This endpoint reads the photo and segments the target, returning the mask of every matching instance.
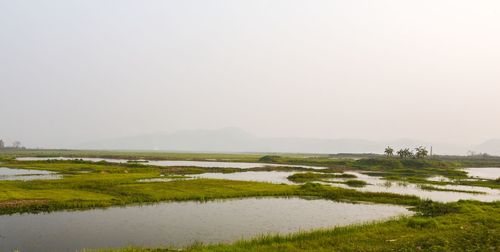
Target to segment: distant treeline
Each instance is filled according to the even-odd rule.
[[[0,140],[0,149],[25,149],[25,147],[23,147],[20,141],[16,141],[12,142],[12,145],[10,146],[6,146],[5,142],[1,139]]]

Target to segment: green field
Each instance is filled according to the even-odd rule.
[[[63,175],[64,179],[56,180],[12,181],[0,181],[0,213],[32,212],[49,211],[67,209],[82,209],[139,203],[149,203],[162,201],[203,200],[226,198],[264,196],[319,196],[331,199],[350,201],[361,200],[382,203],[398,203],[408,205],[417,204],[419,200],[415,197],[383,193],[363,193],[346,189],[322,186],[302,186],[284,185],[264,183],[207,179],[182,180],[165,183],[161,182],[153,183],[140,183],[139,179],[157,178],[161,175],[177,176],[184,173],[184,169],[196,169],[182,167],[167,169],[138,164],[126,164],[96,163],[81,161],[40,161],[20,162],[12,161],[3,163],[2,166],[16,168],[35,169],[53,171]]]

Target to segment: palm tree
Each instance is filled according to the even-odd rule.
[[[398,154],[400,158],[403,159],[405,157],[405,153],[403,149],[401,149],[397,151],[397,156]]]
[[[421,158],[425,158],[428,154],[428,152],[426,148],[421,146],[417,148],[415,148],[416,154],[416,158],[420,159]]]
[[[389,147],[386,147],[384,152],[388,157],[392,157],[394,154],[394,149],[388,146]]]
[[[414,156],[413,152],[408,148],[403,148],[405,149],[400,149],[397,153],[400,157],[402,159],[412,157]]]
[[[413,152],[408,148],[405,148],[404,150],[405,156],[406,158],[410,158],[414,156]]]

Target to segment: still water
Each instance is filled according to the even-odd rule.
[[[59,179],[63,177],[59,175],[58,175],[53,172],[41,170],[19,169],[0,167],[0,181],[15,180],[29,181],[30,180],[40,180]]]
[[[277,167],[281,166],[288,167],[307,168],[314,169],[324,169],[325,167],[298,165],[278,164],[256,163],[230,162],[206,161],[196,161],[174,160],[140,160],[148,162],[140,162],[145,165],[168,166],[190,166],[194,167],[215,168],[236,168],[245,169],[263,167],[270,166]],[[81,159],[87,161],[95,162],[104,161],[114,163],[126,163],[130,160],[122,159],[91,158],[79,158],[57,157],[20,157],[16,160],[23,161],[34,161],[57,160],[68,160]]]
[[[465,191],[470,191],[468,192],[435,191],[422,189],[419,185],[410,183],[384,180],[382,177],[369,176],[360,172],[344,172],[347,174],[351,174],[355,175],[357,180],[362,180],[368,183],[366,186],[357,188],[351,187],[347,185],[338,183],[328,183],[328,181],[333,182],[343,182],[347,180],[342,178],[334,179],[326,179],[324,184],[328,184],[333,186],[346,188],[369,192],[384,192],[417,196],[423,199],[429,199],[442,202],[451,202],[461,200],[475,200],[488,202],[500,200],[500,190],[484,187],[456,185],[431,185],[440,189],[447,189]],[[297,184],[288,180],[287,177],[297,172],[261,171],[255,172],[222,173],[209,173],[190,175],[184,179],[200,178],[219,179],[262,182],[282,184]],[[164,178],[154,178],[142,180],[139,182],[168,182],[180,179]],[[434,177],[429,180],[434,180],[445,181],[446,178]]]
[[[292,175],[297,172],[287,172],[271,171],[267,172],[263,171],[256,172],[250,171],[248,172],[226,173],[206,173],[194,175],[191,175],[191,177],[198,178],[221,179],[233,180],[244,181],[248,181],[263,182],[281,184],[296,184],[287,179],[287,177]]]
[[[500,168],[466,168],[468,169],[464,169],[468,174],[469,176],[473,178],[488,179],[495,179],[500,178]]]
[[[152,247],[159,246],[185,246],[197,242],[210,243],[229,242],[244,238],[249,238],[264,234],[282,234],[386,219],[411,213],[405,207],[375,204],[358,204],[342,203],[319,199],[285,198],[247,198],[234,200],[199,202],[176,202],[151,205],[69,212],[59,212],[40,214],[26,214],[6,216],[0,216],[0,251],[10,251],[16,249],[24,252],[37,251],[73,251],[85,248],[99,248],[122,247],[131,245]]]
[[[368,183],[365,187],[359,188],[352,188],[343,184],[331,184],[334,186],[353,189],[361,191],[374,192],[384,192],[411,195],[415,195],[423,199],[429,199],[442,202],[451,202],[461,200],[475,200],[488,202],[500,200],[500,190],[483,187],[471,186],[449,185],[442,186],[436,185],[432,185],[432,186],[443,189],[448,189],[483,192],[483,194],[459,192],[439,191],[422,190],[418,185],[410,183],[405,183],[394,181],[387,181],[380,177],[371,176],[357,172],[347,172],[345,173],[356,175],[358,180],[362,180]],[[331,181],[344,181],[341,179],[331,179]]]

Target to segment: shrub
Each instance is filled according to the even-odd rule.
[[[432,228],[437,228],[438,226],[438,225],[437,221],[433,219],[417,218],[412,218],[408,221],[407,226],[409,227],[417,229]]]
[[[415,209],[419,214],[421,216],[428,217],[432,217],[444,215],[452,213],[455,213],[459,211],[459,207],[454,203],[445,203],[435,202],[431,200],[425,200],[417,206],[416,205]]]
[[[261,162],[276,162],[281,158],[280,156],[272,155],[267,155],[262,157],[258,160]]]
[[[368,184],[364,181],[360,180],[349,180],[344,183],[351,187],[363,187],[367,185]]]
[[[419,168],[432,167],[432,165],[429,161],[425,160],[417,159],[405,159],[400,162],[407,168]]]
[[[402,165],[400,160],[394,159],[389,159],[373,158],[369,158],[367,159],[361,159],[356,161],[354,165],[361,167],[379,167],[383,168],[396,169],[403,168],[403,165]]]
[[[316,192],[320,192],[325,190],[325,188],[322,184],[308,182],[300,186],[300,189],[306,191]]]

